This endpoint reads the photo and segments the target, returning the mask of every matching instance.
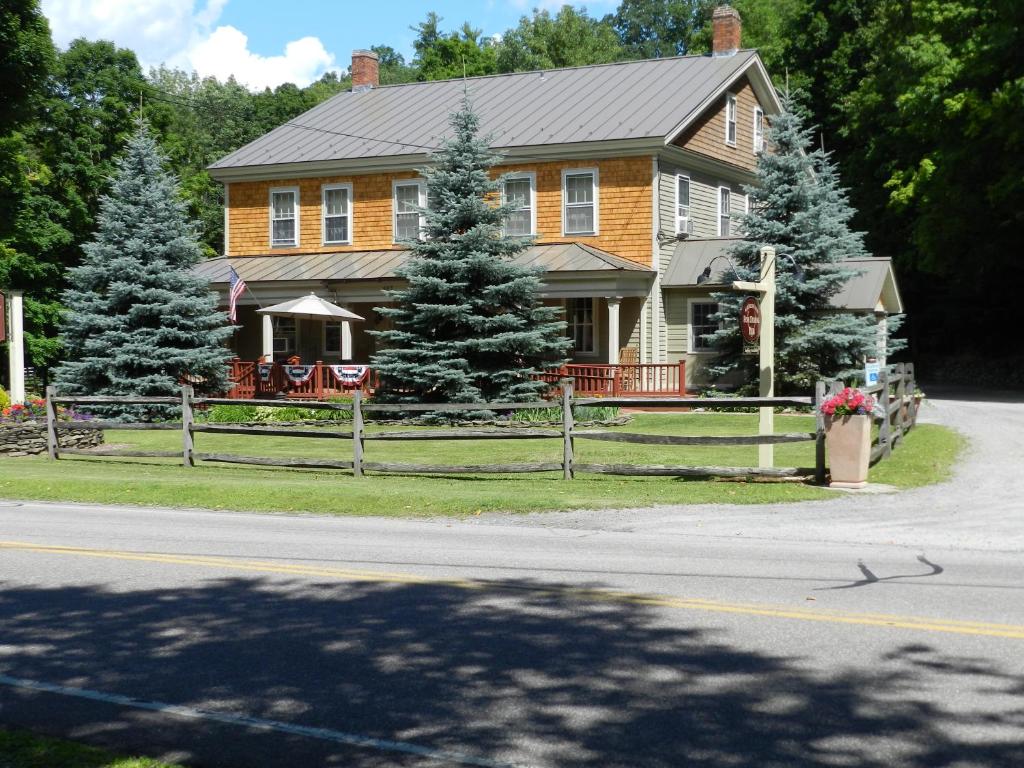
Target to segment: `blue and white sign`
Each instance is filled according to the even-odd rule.
[[[865,381],[865,386],[871,386],[878,384],[880,375],[880,363],[876,361],[870,361],[865,363],[864,369]]]

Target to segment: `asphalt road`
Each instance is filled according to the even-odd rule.
[[[1024,560],[1022,508],[981,471],[993,452],[1017,451],[1014,419],[1024,419],[1024,408],[1012,404],[1002,411],[939,403],[932,416],[953,418],[974,437],[973,452],[955,481],[928,491],[880,497],[847,497],[795,509],[789,521],[781,509],[683,508],[640,512],[494,517],[455,522],[345,519],[0,502],[0,722],[203,766],[841,766],[1024,766]],[[984,498],[1003,511],[990,516],[1000,535],[979,534],[975,520],[941,499]]]

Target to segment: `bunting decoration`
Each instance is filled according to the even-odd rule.
[[[316,365],[286,365],[282,366],[286,376],[293,386],[297,386],[305,383],[310,380],[316,368]]]
[[[270,383],[274,365],[274,363],[259,363],[258,368],[259,378],[262,383]]]
[[[369,366],[365,365],[335,365],[333,364],[328,366],[333,377],[336,381],[344,386],[359,386],[365,381],[369,373]]]

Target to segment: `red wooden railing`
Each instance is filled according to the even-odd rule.
[[[551,372],[538,375],[537,379],[550,383],[554,389],[565,379],[572,379],[575,394],[582,396],[610,396],[661,397],[686,395],[685,362],[667,364],[569,364]],[[230,380],[234,384],[227,396],[236,399],[251,399],[280,396],[296,399],[321,400],[334,396],[350,394],[357,388],[369,395],[378,384],[376,372],[371,369],[370,374],[360,387],[338,384],[327,366],[318,360],[311,377],[305,382],[296,384],[287,377],[281,364],[274,363],[266,382],[260,377],[257,363],[236,359],[231,362]]]

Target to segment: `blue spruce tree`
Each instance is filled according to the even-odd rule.
[[[224,313],[217,311],[218,297],[190,270],[201,260],[201,250],[175,178],[163,168],[163,157],[145,125],[140,125],[119,161],[109,195],[102,198],[96,238],[84,246],[83,264],[69,271],[69,287],[64,294],[65,310],[61,338],[67,356],[56,372],[57,386],[63,394],[131,394],[147,396],[173,395],[180,392],[180,379],[187,375],[199,392],[222,392],[226,389],[229,352],[223,344],[232,332]],[[137,408],[119,411],[134,414]]]
[[[397,305],[376,310],[393,323],[393,329],[375,332],[383,347],[372,360],[381,377],[380,398],[398,402],[474,402],[535,399],[549,386],[532,377],[563,363],[569,344],[558,309],[540,304],[540,272],[516,264],[512,258],[530,244],[529,239],[504,235],[503,225],[512,207],[498,204],[502,180],[491,178],[490,171],[500,160],[479,135],[479,121],[466,96],[459,112],[450,117],[454,136],[444,141],[423,173],[428,189],[423,238],[407,243],[414,255],[399,274],[409,282],[406,288],[390,292]]]
[[[830,155],[822,150],[811,151],[813,129],[805,127],[789,96],[783,98],[784,111],[773,119],[766,138],[773,151],[760,153],[757,162],[758,185],[745,188],[750,204],[749,213],[740,219],[745,235],[729,251],[735,269],[727,272],[726,280],[758,280],[761,247],[772,246],[776,249],[776,384],[778,391],[808,391],[822,377],[853,376],[865,357],[877,357],[881,342],[887,341],[889,355],[903,346],[899,340],[881,338],[873,317],[835,311],[830,301],[858,271],[843,263],[848,259],[868,257],[862,233],[851,230],[849,223],[855,213],[840,182]],[[719,330],[707,336],[718,353],[708,372],[719,378],[741,371],[743,381],[757,382],[757,356],[743,355],[738,318],[744,295],[733,292],[717,294]],[[901,315],[889,319],[888,331],[890,335],[900,326]]]

